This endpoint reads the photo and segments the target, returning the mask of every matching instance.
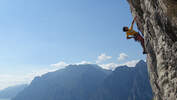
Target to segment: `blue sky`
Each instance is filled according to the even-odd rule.
[[[44,69],[52,66],[49,65],[63,61],[70,64],[83,61],[87,61],[95,64],[101,54],[112,57],[101,64],[110,63],[125,63],[134,60],[145,59],[145,57],[142,53],[142,49],[140,45],[132,40],[126,40],[125,35],[122,31],[122,27],[126,25],[130,26],[132,19],[128,3],[124,0],[81,0],[2,0],[0,3],[0,66],[0,74],[10,75],[14,75],[18,74],[21,75],[32,72],[33,70]],[[126,59],[119,61],[117,59],[122,52],[127,55]]]

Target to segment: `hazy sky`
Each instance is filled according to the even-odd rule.
[[[28,81],[33,77],[40,72],[47,72],[50,68],[50,71],[60,66],[76,63],[97,63],[100,65],[106,65],[106,67],[114,66],[125,63],[132,64],[136,62],[140,59],[144,59],[146,57],[142,55],[142,49],[139,43],[134,42],[134,40],[126,40],[125,33],[122,32],[122,27],[126,25],[130,26],[132,19],[128,3],[124,0],[1,0],[0,3],[0,89],[1,89],[10,85],[19,84]]]

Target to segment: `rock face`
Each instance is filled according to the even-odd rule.
[[[154,94],[154,100],[177,100],[177,0],[126,0],[129,2],[131,10],[133,16],[137,16],[136,22],[138,27],[138,28],[144,36],[146,49],[148,53],[147,56],[148,67],[151,84]]]

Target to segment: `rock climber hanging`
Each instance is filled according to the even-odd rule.
[[[144,39],[140,34],[140,33],[135,31],[134,29],[133,31],[133,26],[136,19],[136,16],[132,22],[131,27],[129,28],[126,26],[123,27],[123,31],[126,32],[126,38],[129,39],[134,38],[134,40],[140,42],[141,45],[143,49],[143,54],[147,54],[144,44]]]

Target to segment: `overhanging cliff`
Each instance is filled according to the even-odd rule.
[[[145,40],[145,45],[148,53],[147,56],[147,60],[149,73],[151,84],[154,94],[154,100],[177,100],[177,0],[126,0],[129,2],[132,14],[134,17],[137,16],[137,20],[136,21],[138,28],[144,36]]]

